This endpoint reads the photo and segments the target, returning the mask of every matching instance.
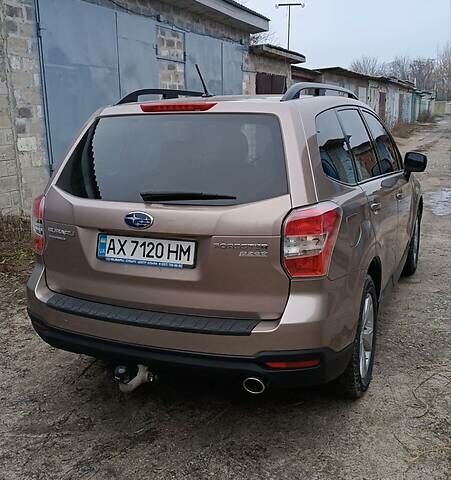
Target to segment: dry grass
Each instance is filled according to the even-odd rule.
[[[403,123],[399,123],[392,129],[392,133],[395,137],[402,138],[408,138],[414,134],[417,128],[417,124]]]
[[[420,113],[417,120],[418,122],[425,123],[430,122],[432,119],[431,115],[427,112],[422,112],[424,113]]]
[[[29,219],[15,216],[0,216],[0,273],[16,275],[25,278],[28,274],[34,261],[33,254],[30,247],[30,226]]]

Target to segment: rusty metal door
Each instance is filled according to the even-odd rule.
[[[286,88],[286,77],[284,76],[264,73],[259,71],[256,76],[256,94],[276,94],[283,93]]]
[[[386,117],[386,102],[387,96],[386,92],[379,92],[379,117],[383,120],[385,121]]]

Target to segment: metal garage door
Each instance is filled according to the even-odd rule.
[[[96,5],[79,0],[38,0],[40,33],[40,45],[43,69],[43,80],[50,162],[52,170],[60,164],[75,135],[91,114],[101,107],[115,102],[123,95],[139,88],[156,88],[160,85],[158,60],[155,47],[156,41],[156,24],[152,19]],[[185,36],[185,86],[192,90],[203,90],[195,68],[197,62],[211,92],[215,94],[238,94],[242,92],[242,69],[244,46],[189,32]]]
[[[195,66],[196,62],[199,66],[210,93],[215,94],[222,94],[222,41],[209,37],[192,33],[187,33],[185,37],[186,58],[185,73],[186,85],[187,89],[192,90],[202,91],[202,85],[196,70]]]
[[[242,72],[243,66],[243,55],[246,48],[239,44],[227,42],[222,42],[222,63],[223,85],[223,94],[227,95],[232,94],[241,94],[243,90],[243,84],[242,86],[243,76]]]
[[[48,114],[50,146],[50,160],[55,166],[60,163],[71,141],[86,119],[99,107],[112,102],[118,98],[119,90],[115,11],[72,0],[39,0],[39,7],[43,63],[45,75],[45,86]]]
[[[223,41],[202,35],[191,33],[186,33],[186,62],[185,69],[186,87],[190,90],[202,90],[202,86],[194,64],[198,63],[210,93],[219,95],[224,94],[242,94],[242,68],[244,48],[242,45]]]
[[[45,95],[47,107],[50,148],[49,157],[53,167],[59,165],[72,140],[88,117],[100,107],[115,102],[124,94],[138,88],[159,86],[158,65],[153,45],[155,36],[155,23],[150,19],[121,12],[76,0],[39,0],[39,10]]]
[[[119,78],[120,84],[121,96],[141,88],[157,88],[159,85],[159,66],[156,60],[156,53],[154,45],[155,41],[155,32],[156,28],[155,23],[147,18],[125,13],[117,12],[117,24],[119,67],[120,74]]]

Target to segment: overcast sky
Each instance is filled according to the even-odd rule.
[[[413,56],[436,57],[437,47],[451,40],[451,0],[305,0],[306,8],[292,7],[291,38],[290,49],[303,53],[307,58],[306,66],[311,67],[340,66],[347,67],[352,60],[363,55],[376,56],[385,61],[389,61],[399,54],[407,54]],[[276,0],[246,0],[246,6],[259,12],[271,19],[270,25],[280,45],[286,47],[287,43],[287,8],[275,9]],[[290,1],[294,3],[298,0],[279,0],[283,3]]]

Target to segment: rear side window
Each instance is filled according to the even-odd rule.
[[[352,155],[347,144],[336,114],[335,110],[329,110],[320,114],[316,117],[317,139],[321,158],[322,166],[325,173],[331,178],[345,183],[352,184],[356,183],[356,177],[353,162]]]
[[[385,174],[397,171],[400,169],[396,148],[386,130],[376,117],[367,112],[363,112],[363,116],[373,137],[374,142],[378,153],[381,170],[380,174]]]
[[[357,110],[340,110],[338,114],[348,142],[352,151],[356,164],[357,172],[360,180],[365,180],[380,174],[376,155],[373,149],[371,141],[362,119]]]
[[[286,194],[288,190],[284,152],[280,124],[275,116],[263,114],[195,114],[185,113],[104,117],[94,124],[84,137],[60,176],[58,185],[73,195],[110,201],[142,202],[140,192],[196,192],[233,196],[237,199],[179,200],[170,203],[209,205],[221,205],[253,202]]]

